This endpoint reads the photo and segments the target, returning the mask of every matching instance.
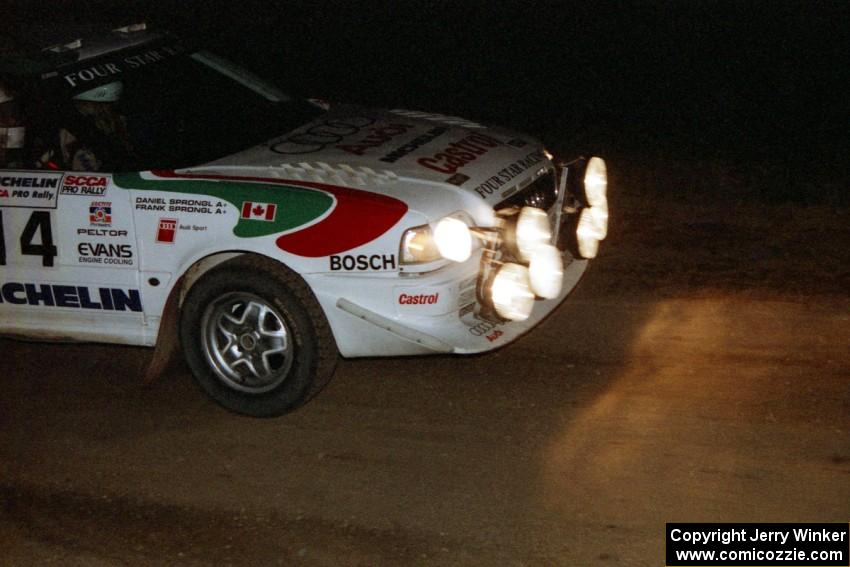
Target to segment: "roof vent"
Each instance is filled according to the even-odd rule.
[[[147,30],[146,22],[142,22],[113,29],[112,31],[118,33],[129,34]]]
[[[52,46],[43,49],[43,51],[48,51],[56,53],[61,53],[80,49],[82,46],[82,39],[77,39],[71,42]]]

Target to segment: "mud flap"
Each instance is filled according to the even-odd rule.
[[[179,358],[180,348],[178,329],[179,319],[179,311],[180,291],[183,282],[181,278],[174,287],[164,307],[153,355],[144,374],[143,385],[150,385],[163,376],[166,370]]]

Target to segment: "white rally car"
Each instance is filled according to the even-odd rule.
[[[294,99],[267,82],[220,57],[139,25],[5,59],[0,64],[0,334],[46,340],[83,341],[156,346],[155,362],[179,342],[198,383],[219,405],[252,416],[280,415],[304,402],[329,380],[338,357],[476,353],[503,346],[531,329],[562,302],[578,281],[607,230],[606,169],[598,157],[557,165],[538,141],[521,134],[449,116],[402,110],[382,111]]]

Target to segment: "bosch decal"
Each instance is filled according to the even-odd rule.
[[[385,270],[392,270],[396,268],[396,259],[395,255],[383,255],[376,254],[372,255],[334,255],[330,256],[330,271],[363,271],[372,270],[376,271]]]
[[[108,177],[102,176],[80,176],[67,174],[63,179],[60,193],[63,195],[101,196],[105,194],[108,184]]]
[[[439,152],[430,157],[419,158],[417,162],[424,167],[443,173],[451,175],[456,173],[459,168],[476,160],[493,148],[499,146],[501,142],[489,136],[479,133],[471,133],[461,140],[449,144]]]
[[[0,303],[4,302],[13,305],[22,305],[52,307],[59,307],[108,311],[124,311],[143,312],[141,297],[138,289],[111,288],[65,285],[7,282],[0,287]]]
[[[156,235],[156,243],[172,244],[174,243],[177,227],[177,219],[159,219],[158,229]]]
[[[543,160],[544,156],[543,151],[536,151],[527,155],[526,157],[511,164],[500,171],[475,188],[475,190],[481,197],[485,198],[497,190],[520,174],[533,166]]]
[[[0,174],[0,207],[43,208],[56,208],[57,197],[62,175],[61,173],[48,173],[34,172],[18,173],[10,172],[5,174]]]
[[[296,155],[317,152],[327,147],[342,142],[344,138],[356,134],[366,127],[374,123],[376,119],[367,117],[347,117],[338,119],[330,119],[311,126],[300,132],[295,133],[273,143],[269,149],[276,153],[287,155]]]
[[[100,226],[107,227],[111,226],[112,220],[112,209],[111,202],[102,201],[91,202],[89,209],[89,221],[91,226]]]

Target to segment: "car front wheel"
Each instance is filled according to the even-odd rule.
[[[181,340],[187,361],[197,381],[204,391],[225,408],[243,414],[260,417],[278,416],[306,402],[329,381],[338,357],[336,346],[321,308],[305,282],[296,274],[282,265],[258,257],[242,256],[219,265],[207,272],[191,289],[182,306],[180,328]]]

